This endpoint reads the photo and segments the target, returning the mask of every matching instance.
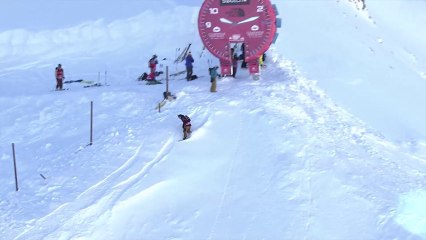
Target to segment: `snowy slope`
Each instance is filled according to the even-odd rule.
[[[426,108],[418,108],[420,103],[426,101],[426,96],[423,92],[426,87],[426,49],[425,45],[426,29],[419,26],[426,22],[425,13],[426,1],[394,1],[368,0],[365,11],[354,11],[353,4],[346,1],[278,1],[284,20],[284,27],[277,44],[281,47],[283,54],[289,59],[296,62],[307,77],[318,80],[320,86],[338,103],[365,121],[393,141],[418,145],[418,139],[426,139],[426,129],[423,121],[426,117]]]
[[[195,25],[199,4],[174,1],[149,2],[143,7],[133,2],[126,7],[133,11],[118,11],[115,19],[110,15],[103,20],[86,19],[87,13],[62,28],[54,26],[48,30],[16,29],[0,32],[0,42],[3,67],[0,71],[0,165],[0,178],[4,187],[0,188],[0,239],[292,239],[426,239],[425,177],[426,171],[422,133],[424,126],[415,125],[424,110],[403,97],[395,109],[409,106],[417,110],[409,118],[387,117],[378,122],[381,128],[374,126],[377,111],[386,115],[393,103],[386,93],[382,95],[384,109],[369,109],[371,101],[359,102],[361,93],[375,84],[387,90],[402,86],[372,81],[376,76],[366,74],[371,85],[364,85],[365,81],[340,85],[332,79],[355,79],[363,68],[378,62],[385,64],[398,60],[400,55],[385,54],[385,50],[373,58],[366,58],[363,41],[367,33],[389,36],[394,30],[376,26],[367,18],[360,18],[352,5],[341,2],[289,1],[277,2],[284,21],[279,42],[268,53],[267,68],[263,69],[261,81],[252,82],[247,72],[239,70],[236,79],[224,78],[218,81],[218,93],[209,93],[208,64],[217,64],[208,53],[199,58],[201,47]],[[195,58],[195,73],[202,77],[189,83],[178,77],[170,79],[170,90],[177,95],[177,100],[166,104],[160,113],[154,109],[162,97],[165,85],[148,86],[136,81],[137,75],[146,70],[146,61],[154,53],[163,58],[161,71],[168,65],[171,73],[183,69],[183,64],[172,65],[175,55],[190,41]],[[110,84],[104,87],[85,88],[79,83],[69,84],[69,91],[53,92],[52,68],[59,62],[65,67],[66,80],[83,78]],[[412,145],[407,146],[387,136],[395,136],[394,125],[395,120],[419,133],[411,136]],[[192,138],[183,142],[178,141],[182,136],[178,113],[190,114],[194,130]],[[11,142],[16,144],[20,190],[14,193]],[[359,24],[360,33],[348,29],[347,23],[331,28],[330,24],[319,20],[338,18],[347,16],[349,25]],[[422,83],[413,78],[412,87],[404,96],[422,99]],[[94,101],[94,144],[88,147],[90,105]],[[318,56],[339,66],[335,77],[329,75],[328,65],[316,65]],[[418,73],[419,61],[396,72],[395,77]],[[345,42],[352,37],[353,54],[349,55],[336,42]],[[337,41],[329,42],[324,34],[304,35],[314,30],[328,33]],[[343,55],[363,66],[355,68],[341,60]],[[401,47],[394,38],[389,37],[389,50]],[[316,21],[316,28],[306,28],[302,20]],[[312,19],[299,17],[308,8]],[[379,65],[377,72],[393,75]],[[319,46],[310,45],[308,40],[313,36]],[[111,5],[106,4],[102,7],[109,10],[117,2],[111,1]],[[151,38],[167,32],[166,38]],[[138,6],[142,14],[132,15]],[[419,52],[416,57],[423,60],[425,56]],[[80,9],[89,6],[79,2]],[[164,26],[164,18],[171,22]],[[316,9],[320,16],[312,15]]]
[[[208,81],[179,82],[173,87],[178,89],[178,101],[168,105],[162,113],[156,114],[153,108],[142,108],[137,106],[154,106],[155,102],[150,103],[138,100],[128,92],[124,95],[115,94],[114,100],[121,97],[122,101],[110,105],[109,91],[100,93],[104,99],[95,99],[101,106],[95,118],[100,126],[107,126],[98,135],[95,145],[79,151],[78,146],[70,146],[53,154],[57,156],[56,164],[62,164],[73,172],[57,171],[53,168],[37,169],[49,178],[45,181],[33,173],[32,185],[43,185],[44,197],[52,196],[50,203],[66,202],[51,209],[52,213],[30,224],[29,232],[23,232],[18,239],[160,239],[178,237],[184,239],[275,239],[279,238],[336,239],[384,239],[394,236],[404,239],[411,235],[396,221],[400,214],[404,215],[401,197],[423,187],[425,165],[381,137],[330,101],[312,82],[292,75],[290,63],[282,61],[283,70],[268,70],[264,72],[262,81],[253,83],[246,78],[220,81],[220,93],[214,96],[207,93]],[[176,115],[184,110],[192,117],[195,131],[192,138],[186,142],[177,142],[181,135]],[[36,187],[23,185],[22,193]],[[106,108],[118,109],[121,104],[122,111],[114,112]],[[63,179],[62,175],[74,176],[72,179]],[[60,193],[65,190],[72,192],[64,196]],[[55,200],[55,196],[70,199]],[[28,206],[33,213],[35,206]],[[113,124],[106,121],[115,119]],[[102,177],[108,171],[112,172]]]

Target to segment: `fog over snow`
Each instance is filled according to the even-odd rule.
[[[426,41],[426,1],[389,0],[365,0],[365,10],[357,0],[321,1],[272,1],[277,6],[282,23],[277,42],[271,46],[259,81],[253,81],[246,70],[238,69],[236,78],[225,77],[218,80],[218,93],[211,93],[207,68],[218,64],[218,60],[203,49],[196,25],[201,0],[116,1],[112,0],[31,0],[10,1],[1,0],[0,9],[0,239],[154,239],[319,239],[401,239],[426,239],[426,115]],[[173,63],[176,57],[189,42],[195,59],[194,72],[200,78],[190,82],[183,80],[183,75],[171,76],[169,88],[178,99],[166,103],[159,113],[155,108],[162,99],[166,84],[148,85],[136,79],[144,72],[148,72],[147,61],[155,53],[161,58],[159,70],[174,73],[184,70],[184,63]],[[89,87],[84,83],[65,84],[67,91],[55,91],[54,69],[59,62],[63,65],[67,81],[82,79],[100,83],[102,87]],[[192,117],[193,134],[189,140],[182,141],[181,123],[176,115],[182,113]],[[90,112],[91,101],[94,107],[94,126],[93,145],[89,146]],[[19,191],[15,191],[12,142],[15,146]]]

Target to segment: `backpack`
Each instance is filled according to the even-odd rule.
[[[183,115],[182,117],[181,115],[181,120],[185,123],[192,121],[191,120],[187,115]]]

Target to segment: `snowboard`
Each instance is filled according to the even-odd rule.
[[[185,139],[184,140],[183,138],[177,141],[181,142],[179,141],[184,141],[190,139],[193,131],[190,131],[190,132],[187,138]]]
[[[191,134],[185,139],[180,139],[177,141],[181,142],[179,141],[185,141],[191,138]]]

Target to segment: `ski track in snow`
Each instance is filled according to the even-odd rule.
[[[65,203],[44,217],[37,220],[35,224],[27,230],[17,236],[15,239],[27,239],[30,235],[33,240],[39,238],[57,239],[61,237],[67,236],[72,238],[77,236],[70,236],[71,232],[75,231],[74,227],[78,225],[82,229],[94,220],[99,215],[110,210],[107,208],[120,199],[121,196],[139,181],[142,181],[145,176],[149,174],[149,170],[153,167],[165,157],[173,146],[177,136],[181,137],[180,131],[177,135],[171,135],[158,154],[153,160],[146,162],[142,156],[146,156],[146,149],[155,149],[156,147],[151,144],[143,143],[137,148],[133,156],[126,161],[117,169],[104,179],[86,190],[77,197],[73,202]],[[193,126],[194,130],[200,128],[208,121],[209,113],[206,108],[194,106],[193,108],[187,109],[190,115],[196,115],[198,120]],[[161,122],[165,120],[164,116],[154,114],[146,117],[154,122]],[[43,226],[49,226],[56,231],[44,236],[43,234]],[[183,90],[188,94],[194,91],[193,87],[187,87]],[[180,99],[176,101],[168,103],[167,107],[169,108],[179,103]],[[86,147],[79,147],[73,154],[79,154]],[[140,169],[140,171],[135,173],[133,169]],[[86,221],[81,222],[82,215]],[[111,185],[113,190],[110,193]],[[204,91],[196,90],[200,92]]]
[[[234,170],[235,160],[236,156],[238,156],[239,151],[237,150],[241,150],[240,144],[241,133],[242,129],[241,126],[238,130],[238,133],[236,137],[236,140],[233,147],[234,151],[232,158],[229,164],[228,172],[227,172],[225,184],[223,187],[222,196],[221,196],[217,211],[208,237],[209,240],[214,239],[216,239],[214,237],[217,225],[220,220],[219,219],[222,213],[223,213],[224,203],[230,187],[231,177]]]
[[[97,218],[101,214],[108,211],[108,207],[119,200],[122,195],[138,181],[141,181],[150,171],[157,164],[167,155],[175,140],[172,136],[164,145],[155,158],[148,162],[142,161],[143,157],[141,151],[142,147],[146,147],[143,143],[128,161],[107,177],[78,196],[74,202],[68,203],[60,207],[55,211],[39,220],[34,228],[36,232],[29,230],[18,236],[16,239],[28,239],[29,236],[34,239],[38,238],[43,239],[47,237],[51,239],[59,239],[60,235],[65,235],[74,232],[76,227],[83,229]],[[46,236],[38,236],[37,233],[43,226],[53,226],[56,225],[56,231]],[[130,175],[125,173],[131,168],[139,168],[140,170],[136,174],[132,173]],[[82,216],[84,216],[84,222],[81,222]],[[60,220],[57,219],[60,215]]]

